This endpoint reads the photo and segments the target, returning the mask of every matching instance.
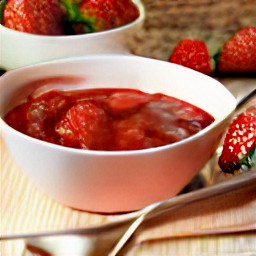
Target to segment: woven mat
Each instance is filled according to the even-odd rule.
[[[247,26],[256,26],[256,1],[254,0],[193,0],[142,0],[145,7],[146,17],[143,28],[130,42],[131,47],[134,54],[163,60],[167,60],[176,44],[183,38],[197,38],[205,41],[212,53],[218,51],[225,41],[238,29]]]

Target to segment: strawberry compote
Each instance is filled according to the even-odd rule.
[[[9,112],[5,117],[5,121],[13,128],[25,134],[38,139],[72,148],[110,151],[121,150],[132,150],[143,149],[161,146],[173,143],[184,139],[200,131],[212,123],[214,119],[210,114],[195,106],[176,98],[164,95],[159,93],[153,94],[149,94],[138,90],[114,88],[112,89],[92,89],[80,91],[49,91],[35,98],[29,96],[26,101]]]

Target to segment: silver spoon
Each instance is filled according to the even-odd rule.
[[[252,172],[244,173],[227,181],[226,181],[185,194],[179,195],[170,199],[150,205],[132,214],[127,218],[122,220],[96,227],[72,230],[31,234],[19,235],[2,236],[0,240],[10,240],[19,239],[23,240],[26,244],[27,249],[31,252],[36,252],[36,255],[50,256],[52,255],[56,256],[71,255],[79,256],[90,255],[88,256],[104,255],[115,256],[121,251],[141,224],[160,216],[163,214],[171,214],[173,210],[182,207],[191,203],[196,202],[227,193],[252,186],[256,186],[256,171],[250,171]],[[218,230],[215,233],[213,229],[209,234],[213,234],[224,233]],[[28,250],[24,251],[24,255],[28,255]],[[209,233],[205,232],[201,235],[206,235]]]
[[[252,185],[255,186],[256,184],[256,172],[252,172],[247,174],[241,175],[244,177],[238,177],[222,183],[206,188],[175,197],[165,201],[157,203],[148,207],[144,208],[141,216],[136,219],[118,242],[112,251],[107,255],[112,256],[116,256],[121,251],[128,241],[138,228],[142,222],[146,222],[160,216],[164,214],[170,214],[174,210],[183,206],[219,195],[223,195]],[[217,235],[219,231],[210,230],[203,235],[213,234]]]

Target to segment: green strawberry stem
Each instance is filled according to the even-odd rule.
[[[94,26],[95,22],[95,18],[91,17],[86,17],[82,16],[80,11],[79,9],[79,5],[82,1],[80,0],[76,1],[64,0],[60,0],[60,3],[63,8],[66,15],[65,16],[65,29],[67,34],[77,34],[79,29],[80,33],[90,33],[95,32],[95,28]]]
[[[7,0],[1,0],[0,3],[0,23],[3,24],[3,15],[4,9],[7,3]]]
[[[251,149],[253,150],[250,150],[248,154],[239,161],[239,165],[240,164],[243,171],[247,171],[251,168],[255,166],[256,166],[256,151],[255,149]]]
[[[67,16],[68,20],[72,20],[70,21],[76,20],[78,19],[80,15],[78,5],[80,2],[80,1],[75,3],[72,1],[70,1],[60,0],[60,4],[61,4],[63,8],[64,6],[64,10]]]

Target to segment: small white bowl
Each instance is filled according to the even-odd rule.
[[[41,141],[25,135],[13,129],[0,119],[3,137],[14,159],[24,172],[39,188],[58,201],[68,206],[80,209],[99,212],[125,212],[139,209],[151,203],[166,199],[177,194],[200,170],[212,155],[236,105],[236,100],[224,86],[214,79],[192,70],[175,64],[136,56],[122,55],[96,55],[37,65],[9,71],[0,78],[0,113],[1,117],[23,97],[29,94],[34,88],[28,86],[31,82],[49,77],[78,77],[83,80],[78,87],[83,88],[94,88],[123,87],[134,88],[151,93],[159,92],[176,97],[191,103],[203,109],[212,115],[216,119],[212,124],[192,137],[170,145],[150,149],[114,152],[83,150],[68,148]]]
[[[138,8],[140,14],[138,18],[129,24],[117,28],[99,32],[80,35],[50,36],[38,35],[22,32],[10,29],[0,24],[0,33],[1,37],[0,44],[0,67],[6,70],[9,70],[28,65],[56,59],[92,54],[111,53],[121,53],[130,52],[127,43],[127,38],[135,33],[139,29],[143,22],[145,16],[144,7],[140,1],[141,0],[134,0],[134,2]]]

